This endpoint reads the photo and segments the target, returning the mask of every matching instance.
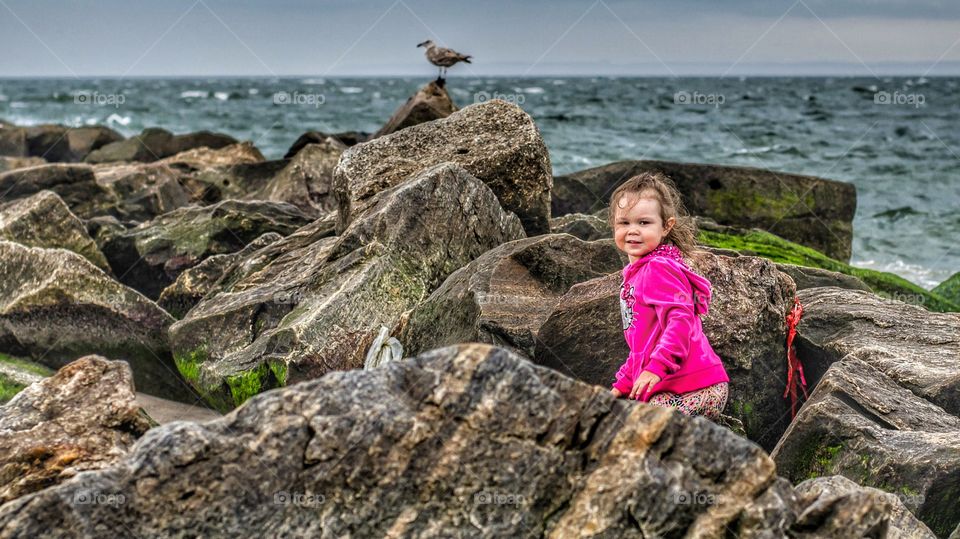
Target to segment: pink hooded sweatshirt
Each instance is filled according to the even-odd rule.
[[[711,286],[708,280],[690,270],[683,259],[682,252],[673,244],[661,243],[658,247],[623,268],[623,281],[620,298],[624,335],[631,352],[617,373],[613,386],[625,395],[629,394],[637,377],[646,370],[660,377],[661,381],[639,398],[645,402],[655,393],[663,391],[682,393],[698,390],[729,379],[720,359],[712,348],[702,330],[700,315],[707,314],[711,295]]]

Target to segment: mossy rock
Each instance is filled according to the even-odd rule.
[[[698,242],[711,247],[732,250],[744,254],[766,258],[777,262],[824,269],[856,277],[868,285],[874,293],[883,297],[923,306],[931,311],[942,312],[960,312],[960,305],[934,291],[929,291],[894,274],[855,267],[829,257],[813,249],[788,241],[770,233],[755,229],[749,231],[737,232],[735,228],[725,232],[701,229],[698,233]]]

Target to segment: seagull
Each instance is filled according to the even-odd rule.
[[[417,45],[417,47],[426,47],[425,56],[434,65],[440,68],[437,81],[442,87],[444,80],[443,78],[446,73],[446,69],[461,61],[469,63],[472,56],[461,54],[448,48],[439,47],[431,40],[427,40]]]

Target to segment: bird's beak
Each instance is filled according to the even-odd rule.
[[[417,45],[417,47],[421,47],[425,45],[428,42],[426,41],[422,42]]]

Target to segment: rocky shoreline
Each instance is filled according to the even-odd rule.
[[[377,134],[305,132],[282,160],[267,160],[252,144],[214,133],[175,134],[152,128],[128,140],[105,128],[0,126],[0,398],[0,444],[8,449],[0,462],[0,537],[81,536],[111,530],[122,536],[243,534],[253,527],[279,534],[386,536],[551,536],[946,537],[960,534],[960,327],[959,274],[930,292],[890,274],[848,266],[856,195],[852,186],[831,180],[745,168],[652,161],[626,161],[554,178],[548,152],[534,121],[520,107],[498,100],[458,109],[441,87],[427,85],[405,103]],[[699,224],[702,254],[690,265],[713,282],[715,298],[703,327],[731,374],[731,399],[723,426],[611,397],[605,391],[625,353],[616,296],[624,258],[611,243],[605,202],[618,182],[641,170],[663,170],[676,180]],[[797,296],[805,307],[796,342],[811,396],[793,421],[786,399],[786,315]],[[158,424],[135,403],[135,391],[220,411],[220,420]]]

